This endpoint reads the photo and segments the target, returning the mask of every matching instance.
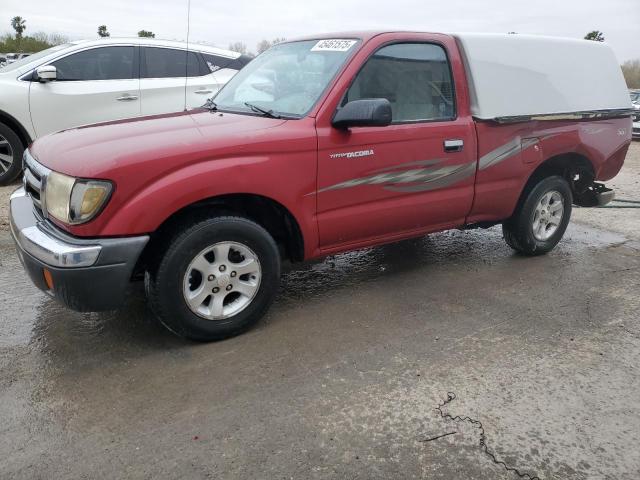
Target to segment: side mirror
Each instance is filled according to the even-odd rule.
[[[333,127],[340,128],[375,126],[383,127],[390,124],[392,120],[392,111],[390,102],[386,99],[382,98],[380,99],[368,99],[356,100],[349,102],[335,113],[332,123]]]
[[[40,82],[47,82],[56,80],[57,76],[57,71],[55,66],[50,65],[46,65],[37,68],[35,72],[35,79]]]

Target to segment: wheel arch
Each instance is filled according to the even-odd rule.
[[[241,194],[227,194],[206,198],[190,204],[176,211],[163,221],[153,233],[138,262],[134,274],[143,272],[147,264],[166,246],[166,242],[172,237],[172,232],[182,224],[195,222],[214,215],[235,215],[250,219],[265,228],[274,239],[280,250],[282,257],[294,262],[298,262],[304,260],[304,238],[299,223],[295,217],[285,206],[273,199],[262,195],[243,193]]]
[[[593,163],[589,158],[582,154],[574,152],[568,152],[551,156],[539,164],[530,174],[521,191],[516,207],[514,211],[518,211],[527,195],[536,184],[541,180],[550,176],[557,175],[563,177],[569,184],[573,197],[573,202],[579,205],[582,201],[582,197],[588,194],[589,188],[593,183],[595,178],[595,169]]]
[[[0,109],[0,123],[2,123],[13,130],[20,139],[22,143],[24,148],[25,148],[32,142],[32,138],[27,130],[16,118],[4,111]]]

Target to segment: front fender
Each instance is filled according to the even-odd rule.
[[[139,235],[153,232],[169,217],[183,208],[200,201],[228,194],[249,194],[258,195],[274,200],[288,209],[298,223],[305,239],[317,238],[315,222],[315,161],[315,152],[280,154],[276,157],[265,155],[219,159],[191,164],[154,180],[128,198],[116,201],[103,212],[103,225],[100,229],[100,236]]]

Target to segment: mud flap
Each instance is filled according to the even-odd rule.
[[[574,194],[574,203],[579,206],[586,207],[593,207],[606,205],[613,200],[615,196],[615,192],[601,183],[593,182],[592,184],[579,194]]]

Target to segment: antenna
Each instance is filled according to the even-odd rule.
[[[190,22],[190,6],[191,0],[187,0],[188,5],[187,8],[187,45],[185,55],[185,71],[184,94],[184,111],[187,112],[187,92],[188,70],[189,48]]]

